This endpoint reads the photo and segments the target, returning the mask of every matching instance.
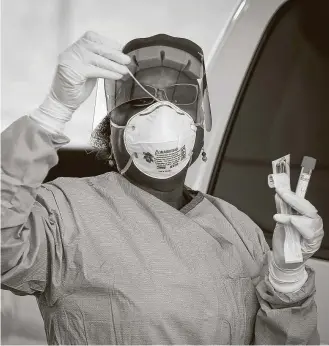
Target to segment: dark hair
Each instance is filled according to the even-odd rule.
[[[118,171],[118,167],[114,158],[110,139],[111,133],[110,116],[108,114],[91,134],[91,138],[90,142],[96,152],[96,158],[102,160],[108,161],[110,168],[115,171]]]

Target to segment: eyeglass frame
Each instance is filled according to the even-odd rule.
[[[185,104],[179,103],[174,103],[175,105],[180,106],[186,106],[194,104],[197,100],[200,92],[199,87],[199,85],[187,83],[176,83],[163,88],[157,88],[151,85],[141,83],[142,86],[145,87],[150,87],[155,90],[155,94],[152,96],[157,97],[158,93],[158,91],[162,91],[164,94],[167,100],[167,101],[171,102],[168,97],[165,89],[178,85],[182,85],[186,86],[186,85],[194,87],[197,90],[195,98],[193,102]],[[144,97],[142,98],[134,98],[128,101],[124,102],[125,103],[135,100],[147,98],[152,98],[150,97]],[[135,107],[143,107],[146,105],[144,104],[140,105],[135,105]],[[116,108],[121,105],[119,105],[114,108]],[[150,103],[151,104],[154,102]]]

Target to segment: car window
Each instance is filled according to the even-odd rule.
[[[264,34],[245,79],[231,116],[221,147],[208,192],[231,203],[247,214],[261,227],[270,246],[274,225],[273,216],[276,212],[274,201],[274,191],[268,187],[267,177],[272,171],[271,161],[287,154],[291,153],[291,187],[294,192],[300,172],[300,165],[304,156],[311,156],[318,160],[312,175],[306,197],[317,208],[324,221],[324,225],[329,224],[329,0],[319,0],[315,3],[308,0],[291,0],[277,11]],[[329,233],[327,229],[321,248],[313,257],[329,259]]]

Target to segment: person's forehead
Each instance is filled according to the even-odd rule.
[[[177,83],[184,83],[193,84],[197,85],[198,83],[197,79],[189,77],[184,71],[180,71],[170,68],[161,66],[159,67],[153,67],[146,69],[138,71],[135,75],[135,77],[140,83],[152,85],[153,86],[159,88],[163,87]]]

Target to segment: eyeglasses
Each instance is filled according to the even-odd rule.
[[[138,84],[135,84],[133,91],[132,91],[130,103],[134,106],[147,106],[153,103],[154,99],[148,94],[149,93],[156,98],[158,98],[169,101],[179,106],[190,105],[195,103],[198,98],[199,93],[199,89],[198,85],[192,84],[187,84],[183,83],[181,84],[175,84],[162,88],[157,88],[151,85],[141,84],[145,90],[142,89]],[[148,93],[144,92],[147,91]]]

